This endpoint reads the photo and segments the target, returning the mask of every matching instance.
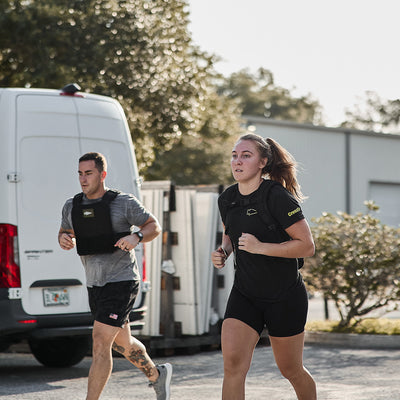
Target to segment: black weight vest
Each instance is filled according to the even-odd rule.
[[[73,205],[71,213],[73,227],[76,239],[77,251],[79,255],[86,255],[112,253],[117,249],[114,245],[120,238],[129,235],[131,231],[116,233],[113,231],[111,219],[110,204],[120,192],[113,190],[108,190],[98,202],[87,204],[82,204],[83,193],[76,194],[73,199]]]
[[[272,214],[268,207],[268,199],[272,188],[281,184],[272,180],[266,180],[262,182],[261,190],[255,195],[250,198],[244,199],[238,196],[237,184],[228,187],[223,194],[223,198],[220,198],[219,205],[220,214],[225,227],[225,233],[229,234],[229,212],[237,207],[253,207],[263,222],[267,233],[268,238],[267,241],[274,243],[280,243],[286,241],[291,240],[290,236],[289,236]],[[299,269],[303,267],[304,263],[304,258],[297,258],[297,264]],[[275,257],[268,257],[278,260],[284,260],[283,258]]]

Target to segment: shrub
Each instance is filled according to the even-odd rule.
[[[362,317],[374,310],[381,309],[386,312],[397,308],[396,301],[400,297],[400,230],[383,224],[378,219],[371,215],[370,211],[375,211],[379,208],[372,202],[365,202],[369,212],[350,215],[339,211],[336,215],[329,213],[323,213],[321,217],[312,219],[313,225],[312,230],[316,246],[316,255],[307,261],[304,270],[304,278],[310,287],[323,293],[325,298],[333,300],[341,318],[339,324],[341,328],[349,327],[358,324]]]

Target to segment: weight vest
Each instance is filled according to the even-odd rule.
[[[108,190],[103,196],[100,201],[88,204],[82,204],[83,193],[76,194],[73,199],[73,205],[71,213],[73,227],[76,239],[77,251],[79,255],[86,255],[112,253],[117,249],[114,245],[120,238],[129,235],[131,231],[127,232],[114,233],[112,226],[110,208],[110,204],[120,192],[113,190]]]
[[[273,243],[278,243],[291,240],[290,236],[286,232],[272,214],[268,207],[268,200],[272,187],[282,184],[272,180],[265,180],[262,184],[261,189],[256,195],[251,197],[251,199],[244,199],[239,196],[238,197],[237,184],[231,186],[226,189],[223,196],[219,202],[219,208],[222,220],[225,227],[225,233],[228,234],[229,230],[229,222],[227,217],[230,211],[236,207],[247,207],[251,206],[257,213],[262,221]],[[304,263],[304,258],[297,258],[297,264],[299,269],[303,267]],[[273,258],[275,258],[279,260],[278,256]]]

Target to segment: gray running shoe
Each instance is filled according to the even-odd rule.
[[[152,386],[156,392],[157,400],[170,400],[170,386],[172,374],[173,369],[171,363],[164,363],[166,364],[155,365],[159,372],[159,376],[157,381],[149,383],[149,386]]]

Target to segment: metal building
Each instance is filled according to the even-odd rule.
[[[340,210],[352,214],[366,211],[364,200],[373,200],[380,207],[377,216],[383,223],[394,226],[400,226],[400,135],[379,133],[342,128],[333,128],[266,119],[261,117],[246,117],[248,128],[263,137],[270,137],[278,142],[291,153],[299,164],[299,172],[298,176],[303,192],[308,198],[303,205],[303,209],[308,219],[320,216],[323,211],[335,213]]]

